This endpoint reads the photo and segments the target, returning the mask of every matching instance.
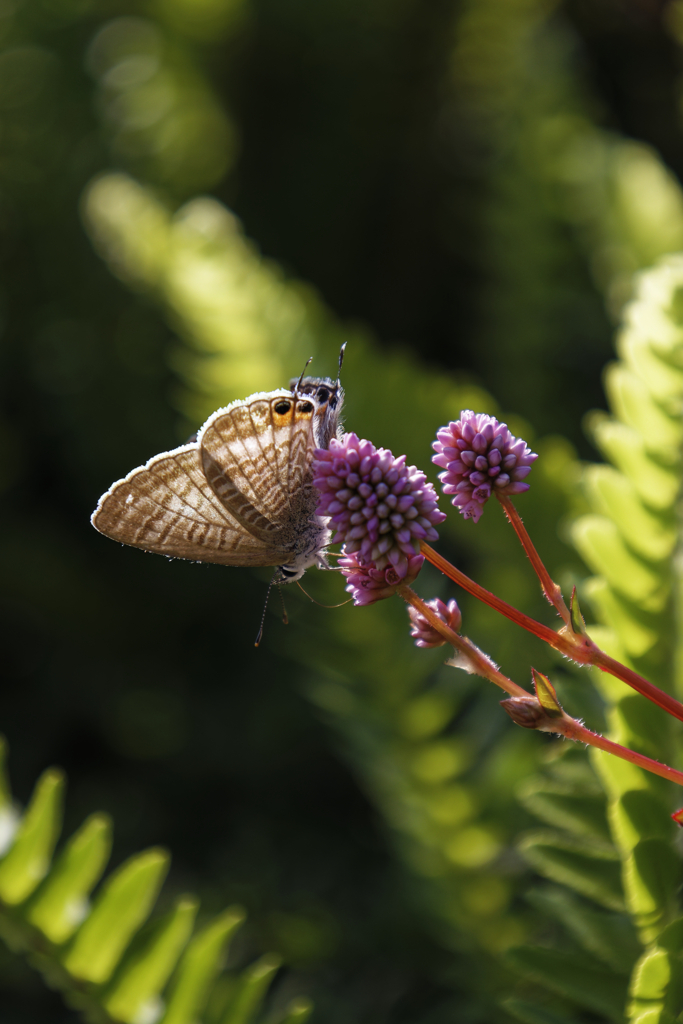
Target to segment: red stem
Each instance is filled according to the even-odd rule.
[[[468,660],[477,674],[489,680],[512,696],[529,698],[529,693],[498,670],[494,664],[467,638],[462,636],[455,632],[407,585],[402,585],[397,588],[398,594],[409,604],[416,608],[420,613],[445,640],[464,655]]]
[[[677,770],[648,757],[624,747],[598,734],[591,731],[574,719],[566,717],[553,722],[552,727],[563,735],[572,740],[583,742],[630,762],[650,772],[677,784],[683,786],[683,772]]]
[[[506,496],[496,494],[498,499],[510,523],[513,527],[533,568],[538,577],[545,595],[550,604],[554,606],[560,616],[568,626],[571,621],[571,616],[562,596],[561,589],[552,579],[536,550],[517,510],[510,498]]]
[[[468,592],[577,663],[587,665],[594,665],[621,680],[678,720],[683,721],[683,704],[645,679],[633,670],[623,665],[598,648],[589,637],[575,633],[566,625],[558,633],[523,613],[476,583],[450,563],[422,540],[421,552],[429,562]]]
[[[421,552],[427,560],[453,581],[459,584],[463,589],[508,618],[564,653],[569,653],[565,649],[566,645],[559,634],[549,627],[543,625],[490,592],[468,577],[444,558],[425,541],[421,541],[420,546]]]

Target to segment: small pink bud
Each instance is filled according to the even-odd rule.
[[[547,716],[536,697],[510,697],[500,702],[502,706],[515,723],[524,728],[535,729],[547,721]]]
[[[410,605],[408,610],[411,626],[411,635],[414,639],[417,647],[430,648],[446,645],[447,641],[438,631],[422,614],[418,609]],[[425,602],[450,629],[457,633],[461,627],[462,617],[456,601],[452,599],[446,604],[438,598]]]

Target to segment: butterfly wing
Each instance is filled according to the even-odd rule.
[[[228,565],[256,566],[279,565],[287,561],[288,554],[273,544],[268,544],[243,527],[228,511],[210,487],[202,470],[199,446],[194,443],[157,456],[116,483],[102,497],[92,518],[93,525],[103,534],[122,543],[169,556]]]
[[[315,510],[318,495],[312,485],[311,463],[315,447],[314,424],[315,402],[307,397],[300,397],[284,391],[257,395],[217,411],[205,424],[198,437],[204,474],[212,490],[231,516],[247,530],[265,543],[292,550],[296,534],[305,530]]]

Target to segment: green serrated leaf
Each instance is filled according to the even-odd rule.
[[[643,437],[634,429],[609,417],[605,417],[594,421],[592,430],[593,436],[599,449],[633,484],[642,501],[650,508],[667,511],[674,505],[680,486],[680,475],[675,467],[665,467],[653,460],[645,448]]]
[[[134,940],[108,992],[102,1000],[104,1007],[113,1018],[126,1024],[135,1024],[158,1004],[160,992],[171,974],[190,936],[199,903],[194,897],[181,897],[170,912]]]
[[[586,952],[596,957],[618,974],[629,975],[642,952],[642,947],[631,922],[626,915],[599,911],[587,905],[565,889],[549,887],[534,890],[526,897],[532,905],[560,921],[581,945]]]
[[[260,1009],[270,984],[281,964],[281,958],[273,954],[267,954],[243,971],[235,994],[231,1000],[221,1019],[220,1024],[251,1024]]]
[[[605,515],[616,525],[621,535],[635,552],[647,559],[657,562],[669,557],[677,542],[676,526],[671,513],[665,517],[656,514],[645,508],[632,482],[613,467],[604,464],[588,466],[584,473],[584,482],[588,498],[595,512]]]
[[[627,598],[636,602],[647,611],[660,611],[666,603],[671,586],[653,566],[647,564],[627,547],[615,524],[605,516],[585,515],[576,520],[572,528],[572,539],[583,559],[591,569],[605,578],[609,585]]]
[[[541,874],[553,881],[565,885],[611,910],[623,911],[625,907],[621,881],[621,869],[615,853],[601,844],[593,847],[582,844],[560,834],[542,833],[524,837],[519,844],[520,853]]]
[[[0,863],[0,899],[11,905],[23,902],[36,888],[48,871],[51,856],[61,828],[63,795],[66,781],[62,772],[52,768],[43,774],[36,785],[30,802],[16,834],[14,842],[6,856]]]
[[[680,369],[662,357],[663,350],[656,351],[650,343],[650,339],[647,335],[632,327],[622,332],[619,337],[617,347],[620,356],[643,383],[656,401],[673,414],[678,411],[675,404],[683,392],[683,375]]]
[[[644,438],[646,449],[660,454],[665,453],[673,465],[678,463],[678,451],[681,440],[681,430],[680,417],[670,417],[653,398],[646,386],[631,369],[619,363],[612,363],[605,371],[605,387],[611,407],[618,419],[632,427]]]
[[[584,591],[599,620],[616,631],[625,650],[631,657],[641,657],[654,647],[660,638],[660,632],[656,627],[659,617],[646,614],[635,604],[613,590],[602,577],[592,577],[584,582]]]
[[[164,850],[153,848],[130,858],[108,878],[96,900],[92,911],[74,938],[63,958],[64,967],[77,978],[99,984],[108,981],[132,936],[149,915],[169,866],[169,854]]]
[[[26,919],[42,931],[51,942],[62,945],[71,936],[87,914],[88,909],[86,897],[101,875],[109,857],[111,846],[111,822],[108,816],[103,814],[93,814],[71,838],[38,891],[32,899],[27,910]]]
[[[625,1002],[627,995],[627,980],[611,971],[595,966],[594,961],[585,956],[543,947],[524,946],[510,950],[505,958],[514,972],[541,985],[547,989],[570,999],[579,1006],[606,1016],[617,1024],[623,1024]]]
[[[245,914],[241,908],[233,907],[223,913],[192,939],[181,961],[174,986],[164,1015],[160,1024],[193,1024],[203,1009],[208,997],[210,987],[217,972],[220,959],[232,937],[244,920]]]

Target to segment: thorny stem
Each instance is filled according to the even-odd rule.
[[[456,633],[407,585],[402,585],[397,588],[398,594],[409,604],[416,608],[444,638],[451,645],[465,656],[475,672],[501,688],[510,695],[518,697],[529,697],[529,693],[498,670],[492,662],[468,639]]]
[[[636,672],[607,655],[586,635],[575,633],[568,624],[557,632],[533,619],[479,585],[454,566],[422,540],[420,546],[421,552],[429,562],[469,593],[533,634],[570,659],[582,665],[593,665],[623,681],[652,702],[679,720],[683,721],[683,705],[673,697],[655,686]]]
[[[677,770],[639,753],[631,750],[592,731],[570,716],[557,704],[558,716],[551,716],[531,694],[499,671],[491,661],[468,639],[455,632],[407,584],[397,587],[397,593],[409,604],[416,608],[445,640],[464,655],[476,673],[494,683],[515,698],[522,698],[522,704],[534,704],[540,714],[536,727],[542,731],[555,732],[573,741],[585,743],[625,760],[661,777],[683,786],[683,772]],[[514,701],[503,701],[503,706],[518,703]]]
[[[553,605],[567,626],[571,623],[571,616],[562,596],[561,589],[552,579],[536,550],[517,510],[510,498],[504,495],[496,494],[498,500],[502,506],[508,520],[513,527],[532,566],[538,577],[547,600]]]

